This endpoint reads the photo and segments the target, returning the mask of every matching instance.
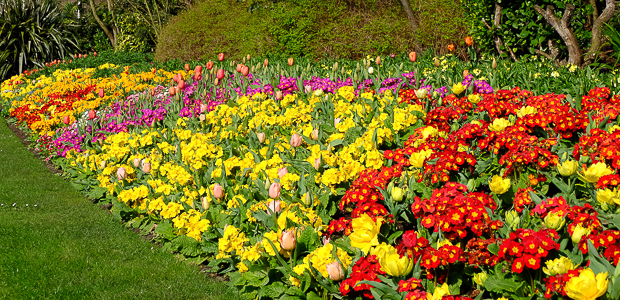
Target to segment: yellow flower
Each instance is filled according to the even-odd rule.
[[[564,290],[569,297],[576,300],[592,300],[604,295],[607,290],[609,282],[607,278],[608,273],[607,272],[596,274],[589,268],[587,269],[583,269],[579,274],[579,276],[571,278],[567,283]]]
[[[497,132],[503,131],[505,128],[512,125],[509,120],[502,118],[497,118],[499,119],[495,119],[491,125],[489,125],[489,130]]]
[[[537,113],[537,109],[535,107],[529,106],[525,106],[523,107],[517,111],[517,117],[521,118],[528,115]]]
[[[409,159],[411,166],[418,168],[422,168],[423,166],[424,161],[432,155],[433,151],[429,149],[430,150],[425,150],[418,152],[412,153]]]
[[[480,102],[481,98],[479,95],[476,95],[472,94],[468,96],[468,99],[471,103],[476,104],[479,102]]]
[[[584,227],[580,224],[578,224],[575,228],[572,235],[571,236],[572,241],[576,244],[579,243],[584,235],[586,236],[589,235],[592,229],[589,227]]]
[[[620,203],[620,199],[619,199],[617,191],[606,188],[607,189],[601,189],[597,190],[596,195],[597,193],[597,201],[601,203],[609,204]]]
[[[493,193],[499,195],[504,193],[508,191],[511,186],[511,184],[510,179],[504,179],[500,176],[498,175],[494,175],[489,185],[490,188]]]
[[[564,226],[565,222],[565,218],[560,214],[562,213],[556,213],[550,212],[544,219],[545,226],[550,229],[558,230],[560,229]]]
[[[409,259],[407,255],[400,257],[396,249],[392,245],[387,245],[387,249],[378,257],[381,269],[389,275],[397,277],[403,276],[409,274],[412,270],[414,265],[413,260]]]
[[[567,272],[567,271],[575,269],[575,267],[572,262],[572,260],[566,257],[563,257],[552,260],[546,261],[546,267],[543,267],[543,272],[549,276],[561,275]]]
[[[562,176],[569,176],[575,173],[578,167],[578,163],[576,161],[572,160],[568,160],[563,163],[564,164],[559,165],[558,163],[557,167],[558,171]]]
[[[454,94],[458,95],[460,94],[466,89],[460,81],[459,83],[455,84],[453,84],[452,91]]]
[[[583,171],[583,175],[579,174],[581,178],[585,180],[590,183],[596,183],[600,177],[613,174],[613,170],[612,170],[603,162],[599,162],[592,165],[588,168]]]
[[[481,286],[484,286],[484,283],[488,277],[488,275],[487,273],[483,271],[484,272],[474,274],[473,279],[475,283]]]
[[[430,300],[440,300],[444,297],[442,296],[450,295],[449,287],[448,287],[447,283],[445,283],[441,286],[435,287],[435,289],[433,293],[427,293],[427,299]]]
[[[353,219],[352,224],[352,232],[350,236],[352,246],[361,249],[364,254],[368,253],[371,247],[379,244],[378,239],[378,234],[380,230],[382,220],[379,218],[376,222],[372,220],[372,218],[366,214],[361,215],[363,216]]]
[[[394,201],[398,202],[402,201],[404,194],[403,189],[402,189],[399,187],[393,187],[392,192],[392,197]]]

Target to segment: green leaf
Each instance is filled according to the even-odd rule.
[[[489,291],[501,293],[505,291],[510,292],[514,292],[520,288],[523,284],[523,282],[518,283],[512,279],[499,278],[498,275],[488,277],[484,284],[485,289],[489,290]]]
[[[498,255],[496,254],[498,253],[500,249],[499,245],[498,245],[495,243],[488,245],[487,249],[494,255]]]

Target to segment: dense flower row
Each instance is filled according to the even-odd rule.
[[[609,88],[596,88],[577,101],[560,94],[535,95],[518,87],[498,91],[469,74],[451,87],[432,87],[411,73],[379,81],[345,79],[281,77],[276,83],[271,76],[244,73],[242,66],[226,75],[209,67],[170,73],[163,71],[121,75],[118,91],[111,91],[116,79],[106,78],[95,84],[87,78],[93,71],[59,72],[51,78],[41,77],[41,83],[3,83],[3,98],[8,99],[12,116],[40,135],[39,146],[62,158],[56,161],[88,183],[82,188],[92,195],[106,193],[114,214],[147,232],[154,232],[166,247],[228,273],[232,283],[248,298],[321,297],[428,299],[518,298],[533,297],[587,299],[619,297],[620,225],[617,215],[620,210],[620,128],[617,124],[620,100]],[[94,96],[102,86],[106,85],[103,97]],[[173,87],[163,86],[174,77]]]

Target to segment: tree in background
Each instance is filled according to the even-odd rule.
[[[0,58],[0,79],[3,80],[26,69],[43,66],[47,62],[57,59],[63,60],[70,53],[78,48],[76,39],[72,32],[74,23],[68,22],[55,0],[4,0],[3,8],[0,12]]]

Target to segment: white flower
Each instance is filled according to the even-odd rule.
[[[373,67],[369,67],[368,69],[368,73],[371,74],[373,74],[374,70]]]
[[[551,77],[559,77],[560,76],[559,72],[555,71],[554,70],[551,74]]]

